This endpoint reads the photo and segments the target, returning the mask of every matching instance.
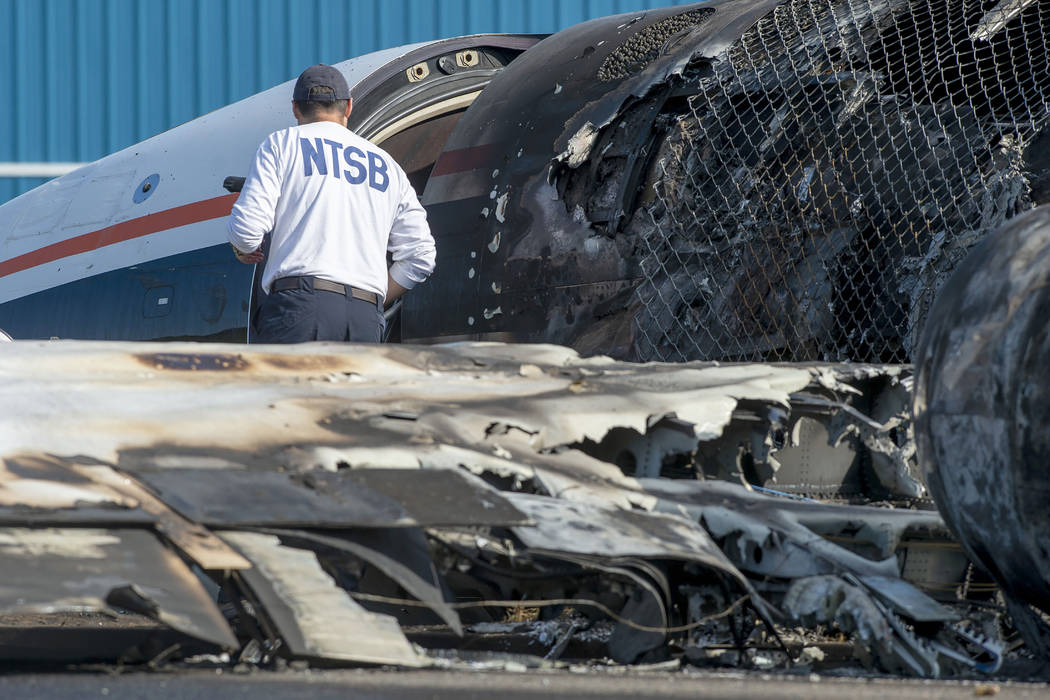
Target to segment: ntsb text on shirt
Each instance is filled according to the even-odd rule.
[[[338,179],[342,176],[348,184],[355,185],[363,184],[367,178],[368,186],[380,192],[385,192],[390,182],[387,163],[381,155],[371,150],[365,152],[353,145],[345,146],[341,143],[327,138],[323,139],[318,137],[314,139],[300,138],[300,144],[304,169],[304,177],[310,177],[316,174],[323,176],[330,175]],[[329,152],[331,156],[330,164],[328,158]]]

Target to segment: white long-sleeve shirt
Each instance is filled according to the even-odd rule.
[[[313,276],[371,291],[384,298],[387,290],[386,251],[392,252],[391,279],[408,289],[425,280],[434,269],[436,250],[424,211],[404,171],[389,154],[335,122],[321,121],[273,132],[259,147],[228,222],[228,238],[234,247],[245,253],[257,250],[265,234],[273,232],[261,286],[269,293],[273,280],[291,276]]]

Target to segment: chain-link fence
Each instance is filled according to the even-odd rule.
[[[644,284],[638,289],[643,308],[636,318],[635,350],[639,360],[797,360],[908,361],[935,293],[969,249],[1008,218],[1036,204],[1040,187],[1030,162],[1046,159],[1050,118],[1050,1],[1037,0],[793,0],[779,6],[712,62],[693,67],[691,96],[671,119],[654,163],[654,197],[635,212],[630,226],[641,240]]]

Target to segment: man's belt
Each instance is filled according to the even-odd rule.
[[[328,291],[366,301],[378,305],[378,296],[373,292],[315,277],[303,276],[301,277],[286,277],[275,280],[271,285],[271,290],[275,292],[292,289],[298,289],[300,285],[300,280],[311,280],[314,290]]]

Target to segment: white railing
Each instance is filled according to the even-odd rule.
[[[74,162],[0,162],[0,178],[21,178],[58,177],[81,167],[86,163]]]

